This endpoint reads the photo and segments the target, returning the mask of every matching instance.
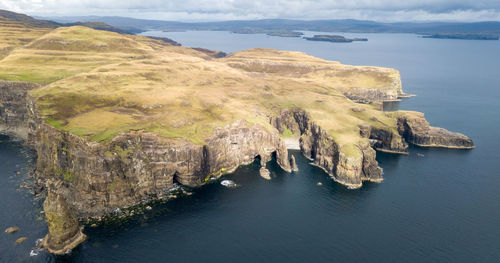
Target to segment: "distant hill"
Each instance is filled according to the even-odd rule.
[[[428,34],[481,34],[500,35],[500,22],[476,22],[472,23],[460,22],[425,22],[421,23],[411,22],[406,22],[386,23],[371,21],[347,19],[337,20],[313,20],[309,21],[299,20],[277,19],[253,20],[243,21],[243,20],[212,22],[189,23],[169,21],[152,20],[105,16],[104,17],[94,16],[78,17],[55,17],[50,19],[60,22],[88,21],[99,21],[130,32],[140,32],[150,30],[181,31],[186,30],[206,30],[229,31],[237,33],[263,33],[299,31],[345,32],[368,33],[405,33]]]
[[[49,28],[55,28],[61,25],[58,23],[52,21],[36,19],[24,14],[22,14],[0,9],[0,17],[13,21],[19,22],[32,27]]]
[[[94,29],[114,32],[122,34],[130,34],[134,33],[115,27],[114,27],[102,22],[90,22],[86,21],[82,22],[70,22],[72,23],[57,22],[41,19],[37,19],[26,15],[4,10],[0,10],[0,61],[16,48],[25,45],[55,29],[60,27],[83,26]],[[162,41],[172,45],[180,45],[180,44],[167,38],[161,38]]]
[[[75,22],[73,23],[66,23],[61,25],[64,26],[83,26],[91,28],[98,30],[102,30],[114,32],[122,34],[134,33],[114,27],[102,22]]]
[[[90,22],[86,21],[82,22],[78,21],[73,21],[69,23],[64,23],[41,19],[34,18],[27,15],[13,12],[5,10],[0,10],[0,18],[2,18],[12,22],[17,22],[30,27],[41,28],[55,28],[63,26],[73,26],[80,25],[99,30],[103,30],[108,31],[120,33],[134,33],[118,28],[114,27],[102,22]]]

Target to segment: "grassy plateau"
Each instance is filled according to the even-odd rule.
[[[48,124],[94,141],[106,143],[119,133],[140,129],[157,133],[165,137],[189,140],[197,144],[203,144],[215,127],[221,127],[241,119],[272,129],[268,120],[283,108],[299,107],[308,112],[314,121],[334,137],[346,153],[356,154],[355,146],[361,140],[358,125],[367,124],[395,132],[396,123],[394,118],[386,115],[375,106],[355,103],[344,96],[343,91],[355,88],[380,89],[392,89],[399,80],[399,74],[395,69],[343,65],[337,62],[327,61],[301,53],[264,49],[252,49],[231,54],[224,58],[215,58],[193,49],[170,45],[164,42],[145,37],[96,30],[80,26],[54,28],[33,28],[13,22],[2,22],[0,28],[0,79],[35,82],[42,84],[40,88],[31,91],[43,116]]]

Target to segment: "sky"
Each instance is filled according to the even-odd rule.
[[[276,18],[299,19],[309,20],[316,19],[343,19],[347,18],[387,22],[406,21],[500,21],[500,0],[274,0],[132,0],[0,0],[0,9],[23,13],[34,16],[52,17],[57,16],[83,16],[87,15],[110,16],[121,16],[148,19],[183,21],[205,21],[242,20]]]

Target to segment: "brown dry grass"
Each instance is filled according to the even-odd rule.
[[[12,52],[0,62],[0,78],[33,81],[48,84],[39,89],[32,91],[47,122],[59,128],[96,141],[107,142],[119,133],[132,129],[142,129],[155,132],[166,137],[185,139],[201,144],[211,135],[213,129],[242,119],[265,126],[270,129],[269,118],[283,108],[298,107],[305,109],[315,121],[339,141],[344,152],[357,156],[356,144],[361,140],[358,125],[365,123],[393,131],[396,125],[394,120],[372,106],[356,104],[341,94],[342,89],[357,87],[384,89],[392,88],[394,78],[399,78],[399,73],[392,69],[348,66],[320,59],[297,52],[288,52],[266,49],[253,49],[232,54],[225,59],[213,59],[202,53],[189,48],[168,46],[162,42],[138,36],[123,35],[81,27],[57,29]],[[360,112],[351,111],[352,107],[365,108]]]

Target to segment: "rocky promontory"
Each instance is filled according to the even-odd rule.
[[[424,117],[424,113],[414,112],[399,112],[395,114],[398,121],[398,131],[408,142],[422,147],[437,147],[448,148],[467,149],[471,149],[475,147],[472,140],[468,137],[460,133],[451,132],[445,129],[431,126]]]
[[[264,165],[273,160],[287,173],[297,169],[294,158],[290,157],[285,142],[286,138],[299,138],[301,152],[336,181],[351,188],[360,188],[364,181],[382,182],[382,171],[376,160],[376,151],[405,154],[409,143],[428,147],[473,148],[472,140],[463,135],[430,126],[422,114],[409,112],[383,112],[379,103],[404,96],[398,70],[376,67],[351,66],[317,58],[298,52],[290,52],[268,49],[252,49],[231,54],[223,57],[214,52],[171,45],[163,41],[140,36],[125,35],[77,26],[55,29],[25,45],[20,45],[0,62],[0,76],[8,76],[9,81],[0,81],[0,130],[22,137],[37,151],[35,178],[46,199],[44,205],[49,231],[42,244],[53,254],[65,253],[85,240],[80,223],[91,218],[101,218],[121,209],[164,198],[179,185],[198,187],[209,183],[243,165],[258,161],[262,167],[261,175],[268,179],[272,178]]]

